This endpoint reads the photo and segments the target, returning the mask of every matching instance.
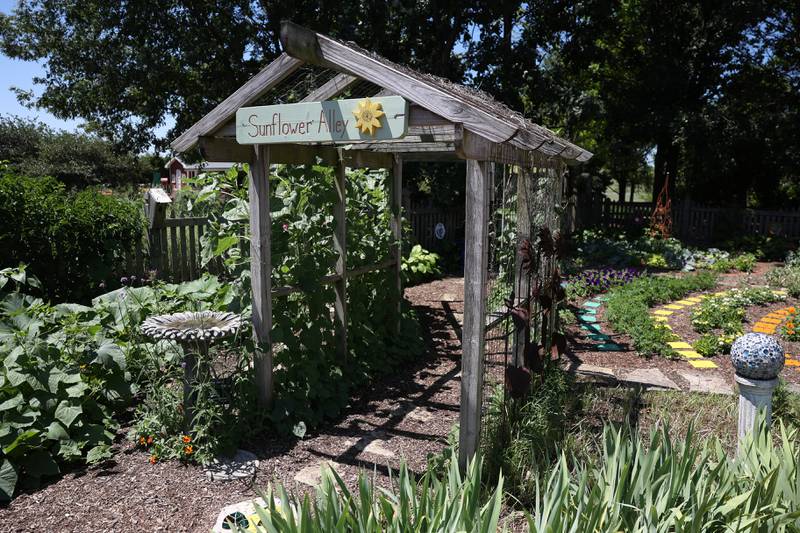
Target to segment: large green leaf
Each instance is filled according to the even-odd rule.
[[[24,396],[19,392],[17,395],[1,403],[0,404],[0,412],[1,412],[13,409],[17,407],[25,402]]]
[[[226,236],[221,238],[217,241],[217,245],[214,251],[214,255],[219,256],[232,247],[237,244],[239,240],[237,236]]]
[[[13,442],[4,448],[3,451],[7,456],[13,457],[22,455],[29,446],[34,445],[38,445],[40,441],[39,436],[41,431],[32,429],[23,432],[18,435]]]
[[[97,349],[96,356],[92,362],[101,364],[107,368],[113,369],[118,368],[124,370],[126,362],[124,353],[118,345],[112,341],[106,339],[105,338]]]
[[[51,440],[65,440],[70,438],[69,434],[65,428],[61,423],[57,421],[53,421],[48,427],[47,438]]]
[[[9,460],[3,460],[0,464],[0,501],[10,501],[14,492],[18,477],[17,471]]]
[[[95,464],[112,457],[111,449],[110,445],[106,444],[101,444],[92,448],[88,453],[86,459],[89,464]]]
[[[81,407],[70,404],[66,399],[65,401],[60,402],[55,412],[55,418],[64,424],[67,429],[72,425],[76,418],[81,415],[83,411]]]

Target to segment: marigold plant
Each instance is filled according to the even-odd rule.
[[[800,341],[800,314],[795,307],[788,307],[788,313],[781,329],[782,336],[788,341]]]

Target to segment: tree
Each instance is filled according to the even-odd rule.
[[[464,74],[461,62],[451,52],[471,20],[460,2],[450,1],[419,4],[409,0],[386,3],[311,2],[307,0],[250,2],[243,0],[133,0],[126,2],[108,2],[99,0],[21,1],[13,13],[0,19],[0,49],[11,58],[44,61],[46,75],[33,80],[42,88],[41,94],[18,93],[28,105],[45,108],[61,118],[85,119],[88,128],[127,150],[140,151],[154,141],[158,149],[195,122],[279,54],[279,27],[281,19],[292,19],[333,36],[351,39],[384,55],[457,80]],[[156,139],[153,130],[174,116],[175,126],[165,139]]]

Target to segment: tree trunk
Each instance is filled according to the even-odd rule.
[[[619,188],[618,193],[618,202],[625,202],[626,191],[627,187],[627,178],[618,177],[617,179]]]
[[[664,186],[667,174],[670,176],[669,194],[671,198],[674,192],[678,159],[678,152],[671,135],[664,135],[658,143],[654,165],[654,176],[652,194],[654,203]]]

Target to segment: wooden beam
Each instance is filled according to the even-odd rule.
[[[337,96],[357,83],[360,79],[349,74],[343,73],[339,73],[321,86],[315,89],[299,102],[312,102],[328,100]]]
[[[191,149],[196,143],[198,138],[212,133],[234,116],[238,108],[251,104],[294,72],[302,65],[302,61],[283,53],[238,89],[172,142],[171,147],[177,153],[185,152]]]
[[[462,123],[470,129],[495,142],[503,142],[514,136],[518,130],[518,125],[511,122],[461,99],[453,92],[399,69],[393,65],[359,51],[335,40],[288,21],[282,21],[280,39],[286,53],[310,63],[347,72],[378,85],[422,106],[454,123]]]
[[[390,256],[395,260],[394,269],[393,294],[393,303],[395,334],[400,335],[402,316],[402,301],[403,297],[402,274],[402,176],[403,162],[399,155],[395,154],[392,172],[389,178],[389,194],[391,214],[390,224],[393,240]]]
[[[270,334],[272,326],[271,275],[271,224],[269,178],[269,147],[264,145],[255,145],[255,153],[250,165],[249,188],[249,213],[251,232],[251,247],[250,252],[251,268],[252,310],[253,331],[255,347],[254,366],[259,407],[265,409],[271,406],[273,395],[273,364]]]
[[[529,190],[533,186],[529,180],[534,180],[528,171],[528,167],[519,167],[516,173],[517,204],[516,209],[516,228],[514,284],[512,288],[515,296],[514,306],[527,306],[529,313],[533,305],[530,299],[530,283],[531,277],[530,272],[523,268],[523,255],[520,248],[521,243],[525,239],[531,240],[530,201],[528,194]],[[525,349],[530,339],[530,318],[524,329],[514,331],[512,341],[513,364],[518,367],[522,367],[525,362]],[[539,265],[530,265],[531,268],[535,268]]]
[[[353,269],[347,271],[346,277],[349,280],[367,273],[386,269],[393,266],[395,263],[394,259],[388,259],[378,263],[367,265]],[[272,289],[272,293],[273,297],[286,296],[290,294],[304,292],[304,289],[296,286],[280,286]],[[341,276],[334,274],[322,277],[319,281],[322,285],[329,285],[334,283],[341,279]]]
[[[464,318],[462,340],[460,421],[459,432],[459,465],[463,471],[479,449],[481,411],[483,387],[483,373],[486,294],[486,288],[488,261],[488,196],[487,165],[485,161],[467,160],[466,193],[465,269],[464,280]]]
[[[419,126],[453,126],[454,123],[436,114],[421,106],[415,104],[409,105],[409,121],[408,119],[409,130]]]
[[[334,284],[335,296],[334,310],[335,320],[335,331],[337,357],[340,362],[346,361],[348,352],[347,333],[348,326],[347,307],[347,258],[346,229],[347,225],[346,218],[346,164],[343,159],[337,166],[335,180],[336,203],[334,205],[334,220],[335,224],[334,239],[334,248],[338,255],[335,267],[335,272],[339,278]]]

